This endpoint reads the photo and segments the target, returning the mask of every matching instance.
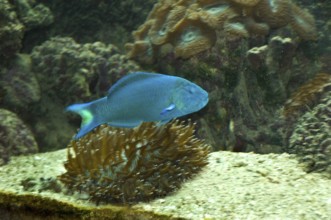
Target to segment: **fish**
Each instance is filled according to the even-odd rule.
[[[79,139],[101,124],[107,124],[114,127],[131,128],[138,126],[143,122],[157,122],[161,124],[166,123],[172,119],[187,115],[198,111],[207,105],[209,99],[208,92],[189,80],[176,76],[167,75],[159,73],[139,72],[135,72],[127,75],[118,80],[108,91],[107,96],[101,98],[87,103],[75,104],[68,106],[66,110],[80,115],[82,119],[80,129],[73,139]]]

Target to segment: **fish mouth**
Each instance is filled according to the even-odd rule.
[[[202,94],[200,101],[200,109],[204,108],[208,103],[209,101],[208,93],[206,92]]]
[[[201,108],[205,107],[208,103],[209,99],[207,98],[203,100]]]
[[[203,98],[202,97],[204,105],[205,106],[209,101],[209,96],[208,92],[204,91]]]

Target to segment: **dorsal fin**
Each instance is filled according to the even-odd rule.
[[[107,97],[109,97],[114,93],[120,89],[134,82],[138,82],[141,80],[145,80],[149,78],[158,77],[160,77],[161,74],[153,73],[139,72],[135,72],[127,75],[118,80],[108,91],[108,93]]]

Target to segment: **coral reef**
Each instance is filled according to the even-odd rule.
[[[266,94],[271,96],[274,98],[270,102],[278,103],[282,103],[287,97],[287,90],[286,86],[290,79],[291,73],[288,69],[292,64],[294,56],[297,51],[297,43],[290,38],[285,38],[278,36],[276,36],[271,38],[267,46],[255,47],[248,50],[246,55],[248,63],[248,67],[252,70],[256,70],[260,71],[267,66],[268,70],[268,73],[262,76],[258,76],[260,81],[265,85],[262,86],[266,87]]]
[[[53,16],[51,12],[47,7],[42,4],[35,3],[37,1],[20,0],[12,1],[4,0],[0,0],[0,21],[1,19],[0,28],[0,63],[7,65],[17,52],[24,48],[23,41],[23,36],[26,38],[25,34],[30,30],[50,25],[53,21]],[[28,47],[31,48],[30,44]]]
[[[160,0],[154,7],[147,18],[145,23],[133,32],[134,42],[126,44],[127,54],[129,57],[137,60],[143,63],[152,63],[168,54],[172,54],[177,58],[188,58],[212,48],[216,42],[224,37],[232,39],[241,38],[246,38],[250,36],[265,36],[270,33],[270,30],[290,25],[297,34],[304,40],[316,40],[317,34],[313,17],[307,12],[303,10],[290,1],[284,0],[276,0],[271,2],[268,0],[252,0],[248,1],[234,0],[202,0],[198,1],[186,0],[179,1],[171,0]]]
[[[331,119],[331,74],[319,73],[315,77],[304,84],[295,91],[285,104],[283,111],[283,119],[285,122],[284,133],[285,135],[284,140],[285,144],[284,151],[290,153],[296,154],[301,162],[305,165],[308,172],[314,171],[325,172],[331,177]]]
[[[200,85],[209,92],[210,101],[206,108],[197,114],[190,116],[200,122],[198,131],[200,136],[213,146],[215,150],[250,151],[261,153],[282,153],[283,137],[281,127],[283,126],[280,117],[281,108],[292,92],[319,71],[319,66],[315,56],[309,52],[315,48],[304,48],[302,44],[289,37],[282,37],[281,32],[262,41],[254,39],[238,39],[234,41],[219,40],[211,50],[203,52],[186,60],[178,59],[168,56],[154,64],[157,71],[170,73],[184,77]]]
[[[0,21],[1,19],[0,28],[0,62],[3,63],[9,59],[20,50],[21,46],[21,42],[24,34],[24,27],[20,22],[14,10],[12,4],[11,6],[7,0],[0,0]]]
[[[132,61],[128,60],[125,56],[120,54],[119,50],[114,45],[106,45],[100,42],[96,42],[91,44],[79,44],[70,38],[54,38],[43,43],[42,45],[35,47],[31,54],[32,65],[32,69],[39,83],[41,94],[41,99],[37,104],[31,107],[33,111],[27,116],[27,120],[31,126],[35,134],[42,151],[66,145],[79,125],[80,122],[79,117],[64,115],[63,110],[67,105],[78,102],[86,102],[104,95],[112,84],[130,71],[137,71],[140,67]]]
[[[31,60],[29,55],[17,54],[12,62],[11,66],[4,73],[0,74],[1,78],[0,85],[2,88],[4,94],[2,98],[3,105],[4,105],[9,109],[16,112],[24,112],[28,105],[32,105],[39,101],[41,96],[38,82],[34,74],[31,70]]]
[[[319,73],[312,79],[307,82],[295,91],[291,96],[286,102],[284,106],[283,113],[284,117],[288,120],[293,117],[297,118],[301,113],[306,111],[310,109],[320,101],[319,99],[323,94],[325,92],[331,88],[331,78],[330,74],[323,73]]]
[[[26,29],[26,31],[28,31],[34,28],[38,28],[50,25],[54,22],[54,18],[52,13],[48,7],[41,3],[36,3],[36,1],[22,0],[16,0],[15,3],[18,16],[20,20],[24,25]]]
[[[0,166],[8,162],[10,157],[14,155],[20,155],[34,153],[38,152],[38,147],[32,133],[29,129],[19,117],[14,113],[4,109],[0,109]]]
[[[297,32],[299,36],[306,40],[316,40],[317,38],[317,31],[315,28],[315,21],[313,16],[308,12],[301,9],[297,6],[296,5],[292,5],[291,9],[291,13],[294,15],[291,18],[290,26]]]
[[[153,123],[143,123],[138,127],[130,129],[113,128],[104,124],[80,139],[72,140],[68,146],[68,158],[65,164],[66,172],[59,177],[61,181],[71,189],[88,194],[89,199],[97,202],[128,203],[135,203],[141,201],[147,201],[151,199],[165,195],[179,188],[182,182],[191,177],[202,169],[207,163],[207,157],[210,147],[194,137],[194,126],[191,122],[187,125],[177,120],[164,125],[158,126]]]
[[[317,1],[313,2],[305,0],[301,0],[297,2],[299,2],[301,6],[308,10],[312,13],[316,21],[317,31],[318,29],[318,35],[317,48],[315,48],[314,53],[318,55],[321,62],[321,67],[320,72],[330,72],[331,68],[331,19],[327,19],[331,17],[331,4],[327,1]]]
[[[129,72],[138,70],[139,66],[132,61],[128,60],[123,54],[122,56],[116,46],[109,44],[109,45],[99,42],[84,44],[78,44],[71,38],[58,38],[53,38],[34,48],[31,54],[33,67],[33,71],[35,72],[43,92],[60,98],[63,104],[67,105],[79,101],[86,101],[94,97],[98,97],[104,94],[114,82]]]
[[[143,22],[156,0],[138,0],[120,1],[80,0],[79,3],[70,1],[55,0],[53,1],[43,1],[43,4],[50,8],[54,15],[56,21],[48,31],[49,38],[56,36],[63,36],[70,37],[81,43],[85,43],[99,41],[109,44],[110,43],[115,45],[121,48],[125,42],[129,41],[131,31]],[[38,33],[28,33],[32,36]]]
[[[299,159],[305,166],[307,171],[310,172],[314,171],[321,172],[325,172],[331,179],[331,108],[331,85],[329,82],[328,91],[324,93],[318,104],[314,108],[307,110],[305,114],[300,117],[294,125],[294,130],[290,137],[288,141],[289,142],[286,151],[290,153],[294,153],[298,155]]]

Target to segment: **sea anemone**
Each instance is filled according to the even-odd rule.
[[[72,140],[68,146],[67,160],[65,164],[66,172],[58,177],[71,191],[74,190],[87,194],[91,201],[107,203],[123,203],[130,204],[142,201],[147,201],[157,197],[161,197],[179,188],[181,183],[200,171],[207,163],[207,157],[210,147],[194,137],[194,125],[190,122],[186,125],[182,122],[176,120],[160,126],[158,126],[153,123],[143,123],[138,127],[132,129],[118,128],[114,128],[107,125],[102,125],[80,139],[76,140]]]

